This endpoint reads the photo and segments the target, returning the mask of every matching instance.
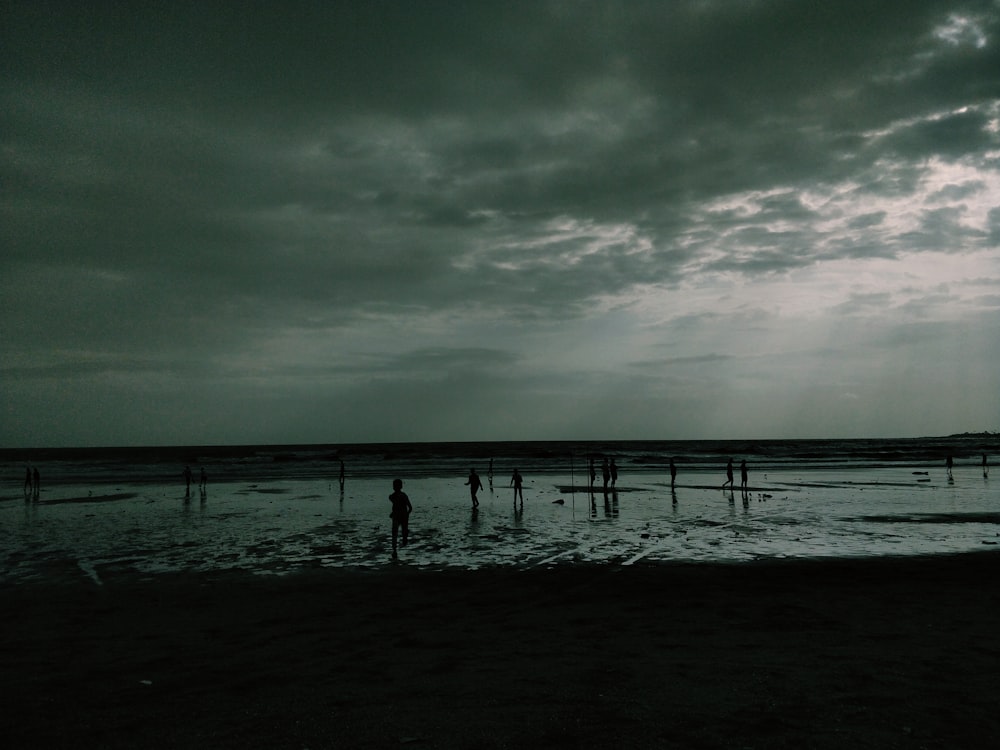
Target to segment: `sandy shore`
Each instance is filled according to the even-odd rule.
[[[100,587],[78,571],[46,582],[1,586],[0,746],[88,748],[380,748],[411,744],[425,748],[891,748],[979,747],[1000,734],[1000,553],[934,558],[633,567],[585,566],[529,571],[420,572],[401,567],[371,572],[321,571],[276,579],[228,573],[140,577],[103,573]]]

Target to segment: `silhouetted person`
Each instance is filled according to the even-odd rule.
[[[30,467],[26,467],[25,481],[24,486],[24,492],[25,496],[31,496],[33,493],[33,482],[31,469]]]
[[[339,460],[340,467],[339,472],[339,484],[341,489],[345,488],[344,487],[345,481],[345,468],[343,460]]]
[[[728,483],[731,490],[733,489],[733,483],[734,479],[733,472],[733,465],[731,457],[727,462],[726,473],[727,479],[723,486],[723,490]]]
[[[396,478],[393,482],[393,493],[388,497],[393,507],[390,515],[392,522],[392,552],[393,558],[397,558],[397,539],[400,529],[402,530],[402,546],[406,546],[408,541],[408,518],[412,510],[412,505],[406,493],[402,492],[403,481]]]
[[[674,458],[670,458],[669,464],[670,470],[671,482],[671,486],[673,489],[675,482],[676,478],[677,470],[675,463]]]
[[[947,475],[949,479],[953,478],[953,458],[951,454],[949,454],[946,459],[946,469]]]
[[[618,476],[618,468],[616,463],[613,457],[610,462],[610,466],[611,484],[613,488],[616,484]]]
[[[984,478],[987,478],[989,473],[989,466],[987,456],[984,452],[982,455],[982,464],[983,474]]]
[[[492,482],[494,473],[493,468],[493,458],[490,458],[488,468],[488,478],[492,484]]]
[[[477,498],[478,491],[483,488],[481,480],[474,468],[470,470],[469,478],[465,484],[470,487],[470,494],[473,508],[479,507],[479,502]]]
[[[183,474],[186,484],[186,491],[189,495],[192,478],[192,472],[190,466],[185,466]]]
[[[37,467],[32,468],[33,486],[33,496],[36,500],[39,496],[40,492],[40,475]]]
[[[204,490],[207,486],[207,474],[205,468],[201,466],[200,473],[200,487]]]
[[[748,477],[748,471],[746,461],[742,459],[740,468],[741,472],[741,488],[744,493],[747,491]]]
[[[602,470],[603,486],[605,490],[607,489],[610,477],[610,470],[608,460],[607,458],[603,458],[602,463]]]
[[[510,485],[514,487],[514,501],[516,505],[519,495],[522,507],[523,505],[523,480],[521,475],[515,467]]]
[[[595,485],[596,481],[596,472],[594,460],[593,458],[589,458],[589,464],[590,486],[591,488]]]

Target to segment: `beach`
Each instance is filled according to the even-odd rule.
[[[709,564],[564,565],[541,569],[421,570],[402,564],[373,571],[319,568],[279,577],[224,570],[149,575],[122,569],[104,570],[99,584],[71,566],[54,567],[44,579],[0,584],[3,714],[0,741],[4,747],[167,748],[383,748],[410,744],[426,748],[650,748],[941,748],[981,746],[1000,731],[1000,642],[998,635],[1000,555],[988,550],[976,554]]]

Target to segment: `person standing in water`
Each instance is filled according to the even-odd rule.
[[[473,508],[477,508],[479,506],[479,502],[477,498],[477,494],[480,489],[483,489],[483,485],[479,476],[473,467],[470,471],[469,477],[466,483],[464,483],[470,487],[470,494]]]
[[[603,489],[607,490],[610,477],[610,469],[608,460],[605,456],[602,461],[602,469]]]
[[[390,515],[392,522],[392,557],[397,558],[397,540],[400,530],[402,531],[402,546],[406,546],[408,542],[408,518],[412,510],[412,505],[406,493],[402,492],[403,483],[401,479],[394,479],[393,484],[393,492],[389,497],[392,508]]]
[[[670,474],[671,478],[671,487],[674,488],[676,478],[677,470],[674,459],[672,456],[669,461]]]
[[[589,464],[590,486],[592,489],[596,482],[596,472],[594,460],[593,458],[589,458]]]
[[[725,489],[727,483],[732,491],[733,488],[733,483],[734,479],[733,474],[733,463],[731,458],[727,461],[726,473],[727,479],[721,488]]]
[[[615,488],[618,476],[618,468],[615,459],[612,458],[610,462],[611,486]]]
[[[514,501],[516,505],[520,495],[520,503],[523,508],[523,479],[517,468],[515,468],[513,474],[510,485],[514,487]]]
[[[192,472],[190,466],[185,466],[183,474],[186,484],[186,493],[190,495],[190,489],[192,478]]]
[[[946,472],[949,479],[953,479],[953,458],[951,454],[948,454],[946,458]]]
[[[741,460],[741,488],[744,493],[747,491],[748,477],[748,470],[747,465],[745,460]]]
[[[989,466],[986,452],[984,453],[982,455],[982,464],[983,474],[984,478],[987,478],[989,473]]]

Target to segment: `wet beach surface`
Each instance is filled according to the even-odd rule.
[[[115,571],[154,573],[235,569],[270,575],[320,568],[381,569],[394,564],[429,569],[536,568],[570,563],[741,562],[764,559],[941,554],[982,550],[1000,544],[1000,493],[971,466],[949,481],[942,470],[916,473],[905,468],[837,470],[795,468],[751,475],[748,492],[720,490],[721,475],[706,472],[683,475],[671,491],[669,477],[656,473],[623,474],[615,490],[590,492],[583,477],[558,474],[525,476],[525,507],[516,506],[505,475],[480,492],[480,506],[474,513],[462,477],[420,477],[403,482],[415,508],[410,520],[411,544],[392,562],[388,495],[392,480],[377,478],[348,479],[342,491],[337,480],[288,477],[267,480],[210,483],[203,494],[195,482],[187,495],[183,483],[59,484],[44,488],[35,501],[9,489],[0,499],[0,580],[42,580],[65,573],[97,579]]]
[[[129,748],[382,748],[409,745],[430,748],[887,748],[974,748],[1000,730],[1000,648],[996,634],[1000,554],[981,554],[853,560],[793,560],[744,563],[570,563],[530,569],[422,570],[407,566],[366,569],[322,568],[277,577],[238,570],[143,574],[121,568],[103,569],[100,583],[71,571],[42,580],[0,583],[5,615],[0,622],[1,741],[4,747]]]
[[[411,744],[429,748],[607,747],[726,748],[969,748],[998,733],[1000,597],[1000,505],[991,483],[966,465],[949,481],[942,470],[798,467],[751,474],[748,493],[721,491],[718,472],[687,472],[672,491],[663,473],[622,473],[616,493],[589,492],[579,474],[526,474],[523,512],[499,472],[473,514],[463,476],[402,476],[413,505],[411,544],[390,558],[388,476],[348,478],[342,493],[337,480],[296,474],[210,482],[204,494],[175,482],[56,482],[26,501],[15,486],[0,497],[1,602],[0,743],[3,747],[380,748]]]

